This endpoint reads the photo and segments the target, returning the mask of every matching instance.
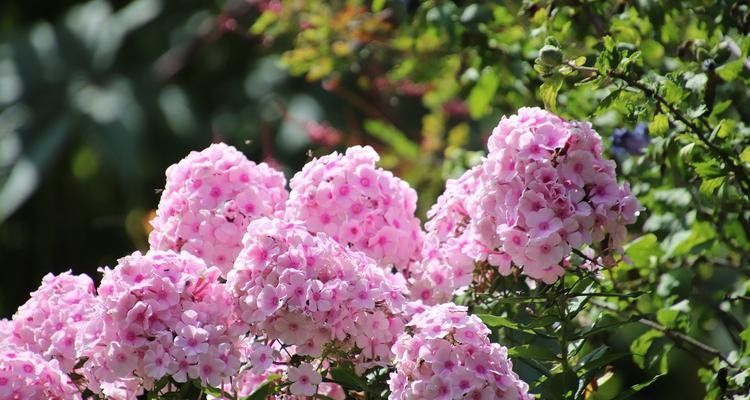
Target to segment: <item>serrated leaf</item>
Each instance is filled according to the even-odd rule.
[[[562,85],[563,81],[563,77],[559,75],[554,75],[545,81],[540,87],[540,96],[545,106],[545,108],[553,112],[557,111],[556,110],[557,100],[557,95]]]
[[[696,173],[701,177],[705,179],[719,177],[723,176],[722,170],[717,162],[713,160],[709,160],[711,161],[699,162],[692,164],[694,168]]]

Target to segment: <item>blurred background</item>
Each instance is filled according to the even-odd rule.
[[[533,64],[546,35],[555,35],[572,55],[579,54],[589,63],[604,29],[639,48],[645,67],[668,71],[683,39],[705,35],[693,24],[683,22],[671,7],[668,15],[653,2],[567,2],[557,9],[552,1],[495,2],[340,1],[336,2],[199,0],[109,0],[75,1],[5,0],[0,5],[0,315],[8,318],[38,285],[44,274],[69,270],[98,278],[97,267],[114,264],[119,257],[147,247],[148,224],[163,188],[165,169],[189,153],[221,140],[235,146],[255,161],[267,161],[291,176],[310,158],[355,144],[369,144],[379,149],[382,165],[408,181],[420,194],[419,213],[421,218],[442,190],[445,179],[457,176],[481,157],[486,138],[502,115],[514,113],[521,106],[541,106],[540,77]],[[593,121],[625,176],[634,176],[648,159],[640,155],[649,143],[647,130],[633,110],[599,110],[604,92],[572,87],[557,98],[562,116]],[[672,352],[670,374],[635,398],[703,398],[703,388],[695,377],[697,363],[679,351]],[[606,398],[648,377],[626,357],[617,363],[618,372],[596,398]],[[644,328],[630,324],[605,340],[623,353]],[[651,174],[633,188],[639,195],[649,189]],[[642,229],[668,234],[660,224]]]

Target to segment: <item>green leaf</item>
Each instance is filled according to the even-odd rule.
[[[716,235],[714,228],[708,222],[695,222],[689,231],[683,231],[673,234],[671,238],[664,243],[666,250],[665,258],[669,258],[675,256],[682,256],[687,254],[700,252],[700,250],[705,250],[706,246],[711,244]]]
[[[621,393],[616,397],[611,400],[623,400],[627,399],[631,397],[638,392],[654,383],[660,378],[666,374],[658,374],[648,381],[638,384],[634,385],[630,388],[625,391]]]
[[[382,11],[385,5],[386,1],[387,0],[373,0],[371,8],[372,8],[372,11],[377,13],[378,12]]]
[[[487,314],[479,314],[478,316],[488,327],[495,328],[502,327],[511,329],[531,334],[536,334],[533,330],[523,327],[518,324],[511,321],[503,317]]]
[[[649,233],[638,238],[624,247],[627,255],[632,261],[633,265],[639,269],[652,267],[663,253],[656,235]]]
[[[468,99],[468,106],[471,117],[476,119],[488,114],[491,110],[491,103],[499,87],[500,81],[499,72],[494,68],[488,67],[483,70],[479,79],[469,94]]]
[[[681,148],[680,147],[679,155],[682,160],[686,161],[690,161],[691,159],[691,155],[696,145],[696,143],[695,142],[691,142]]]
[[[270,397],[273,392],[273,388],[276,381],[282,378],[282,376],[278,374],[272,374],[267,377],[265,381],[254,390],[249,396],[244,398],[243,400],[264,400]]]
[[[406,137],[406,135],[394,126],[379,120],[365,120],[364,127],[366,131],[392,148],[399,155],[406,158],[413,159],[420,156],[420,151],[419,146]]]
[[[360,390],[368,390],[368,386],[366,381],[361,377],[357,375],[353,368],[341,366],[330,370],[330,374],[335,382],[341,385],[345,388]]]
[[[508,349],[508,355],[512,357],[517,357],[531,359],[535,360],[550,361],[558,360],[558,357],[547,348],[543,346],[535,344],[527,344],[514,347]]]
[[[632,352],[634,362],[642,369],[646,369],[646,357],[649,349],[655,339],[665,336],[662,332],[652,329],[650,329],[631,343],[630,348],[631,354]]]
[[[684,300],[667,308],[659,309],[657,312],[657,321],[662,324],[670,328],[675,328],[678,324],[678,318],[680,315],[684,315],[690,311],[690,306],[688,300]]]
[[[650,134],[656,136],[662,136],[668,131],[669,127],[669,121],[666,115],[660,113],[660,114],[655,115],[653,121],[648,125],[648,129]]]
[[[746,163],[750,163],[750,146],[748,146],[744,148],[740,155],[740,160]]]
[[[725,181],[725,177],[716,177],[714,178],[705,179],[701,182],[700,189],[701,193],[710,198],[714,193]]]
[[[714,160],[709,160],[711,161],[700,162],[692,164],[695,169],[696,173],[703,178],[710,178],[719,177],[724,175],[719,164]]]
[[[546,109],[555,112],[557,103],[557,95],[562,85],[563,81],[563,77],[560,75],[554,75],[546,80],[540,87],[540,96],[544,103]]]
[[[719,77],[725,81],[729,82],[735,80],[739,75],[744,65],[744,59],[736,59],[738,60],[731,61],[717,68],[716,72]]]
[[[750,355],[750,326],[749,326],[743,330],[739,335],[745,344],[745,350],[743,354],[743,355],[747,356]]]

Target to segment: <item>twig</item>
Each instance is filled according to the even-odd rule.
[[[683,333],[665,326],[642,315],[638,315],[639,318],[637,322],[663,333],[665,337],[669,338],[677,346],[692,355],[706,366],[711,367],[706,361],[698,357],[688,349],[691,346],[713,357],[717,357],[732,367],[736,366],[730,361],[717,349],[695,339]],[[601,308],[616,312],[621,311],[615,306],[597,301],[592,299],[591,303]]]

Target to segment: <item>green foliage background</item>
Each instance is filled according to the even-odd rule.
[[[578,272],[554,286],[532,287],[512,277],[482,282],[462,299],[493,328],[496,339],[509,347],[518,371],[544,399],[685,398],[748,398],[750,274],[750,109],[748,105],[750,6],[747,1],[523,1],[474,2],[385,0],[349,1],[66,1],[50,3],[10,0],[0,5],[0,314],[8,318],[47,272],[71,269],[96,276],[95,269],[147,244],[147,220],[158,199],[165,168],[188,153],[220,140],[236,145],[252,159],[273,161],[290,176],[310,157],[362,142],[375,146],[383,157],[381,164],[407,180],[420,194],[419,212],[422,217],[448,180],[478,161],[487,136],[500,117],[524,106],[543,105],[568,118],[589,120],[606,139],[617,128],[647,123],[653,140],[644,155],[618,159],[619,174],[631,183],[645,209],[632,231],[625,261],[599,278]],[[318,126],[341,140],[311,140],[309,121],[328,124]]]

